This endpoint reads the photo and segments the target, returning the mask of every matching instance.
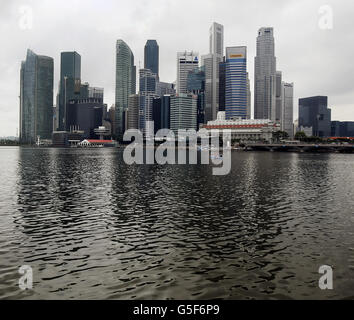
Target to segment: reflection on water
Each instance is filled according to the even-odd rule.
[[[212,176],[211,165],[159,165],[127,166],[122,162],[122,151],[114,149],[52,149],[0,148],[1,175],[0,210],[0,298],[85,299],[203,299],[218,298],[231,299],[354,298],[354,240],[353,155],[340,154],[248,153],[236,152],[232,154],[232,172],[226,176]],[[318,287],[318,269],[323,263],[334,267],[334,291],[321,291]],[[25,264],[32,266],[34,274],[34,290],[23,292],[18,289],[18,268]]]

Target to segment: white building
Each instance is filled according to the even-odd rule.
[[[255,119],[270,119],[274,121],[276,120],[276,65],[275,48],[273,32],[273,28],[262,28],[258,30],[257,45],[257,54],[255,58],[255,74],[254,105]]]
[[[193,70],[199,66],[199,62],[198,53],[196,52],[191,51],[191,52],[186,51],[184,52],[178,52],[177,55],[177,81],[176,88],[177,94],[186,94],[187,92],[187,83],[188,73]]]
[[[197,130],[197,96],[189,94],[179,94],[181,95],[171,96],[170,101],[170,129],[177,135],[179,129],[193,129]]]
[[[287,132],[291,140],[294,136],[293,125],[293,101],[294,87],[293,83],[290,83],[282,82],[282,100],[281,121],[281,130]]]
[[[209,33],[209,54],[202,56],[202,64],[205,68],[206,79],[205,88],[205,115],[206,121],[208,121],[216,119],[217,113],[219,110],[219,64],[223,61],[224,43],[224,29],[222,25],[214,22],[210,28]]]
[[[233,140],[236,139],[241,141],[239,142],[265,142],[272,142],[273,132],[280,131],[280,124],[268,119],[249,119],[227,120],[225,118],[225,112],[218,112],[217,119],[218,120],[210,121],[203,127],[209,130],[215,129],[222,130],[227,129],[231,130],[231,135]]]

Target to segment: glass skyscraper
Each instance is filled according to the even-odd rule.
[[[230,47],[226,48],[225,80],[225,114],[226,120],[240,118],[247,119],[248,95],[247,70],[247,48],[244,46],[239,46],[235,47]]]
[[[156,40],[147,40],[144,50],[144,67],[145,69],[149,69],[155,74],[159,77],[159,47]]]
[[[331,136],[331,109],[328,108],[328,100],[327,96],[315,96],[313,97],[303,98],[299,99],[299,127],[312,127],[312,135],[320,137],[327,137]]]
[[[128,107],[128,100],[130,95],[136,93],[136,68],[134,64],[134,56],[131,50],[127,44],[122,40],[117,40],[116,47],[116,77],[115,100],[115,135],[117,140],[122,140],[124,127],[123,120],[123,113]]]
[[[205,118],[205,70],[203,66],[202,67],[194,69],[195,70],[189,72],[187,80],[187,89],[188,93],[193,93],[191,94],[197,95],[197,120],[198,130],[200,124],[204,124]]]
[[[206,80],[206,84],[205,95],[206,99],[205,106],[205,116],[207,121],[215,120],[217,116],[217,112],[219,111],[219,64],[223,61],[224,43],[224,29],[222,25],[214,22],[210,28],[209,33],[209,54],[202,56],[202,65],[205,66]]]
[[[147,125],[147,121],[153,121],[153,100],[159,97],[156,93],[157,75],[148,69],[141,69],[139,72],[139,128],[145,135],[148,131]]]
[[[66,130],[66,111],[69,100],[74,99],[86,98],[87,97],[81,90],[81,57],[78,53],[74,51],[75,52],[62,52],[61,55],[60,76],[59,91],[59,130]],[[54,128],[55,131],[58,128]],[[82,95],[80,93],[84,94]]]
[[[34,144],[39,136],[40,139],[51,139],[53,128],[53,92],[54,70],[54,62],[52,58],[35,54],[32,50],[27,50],[26,60],[22,62],[20,74],[20,142],[26,144]]]
[[[273,32],[273,28],[262,28],[258,30],[257,45],[257,54],[255,58],[255,84],[254,99],[255,119],[269,119],[275,121],[276,119],[276,65],[275,48]]]

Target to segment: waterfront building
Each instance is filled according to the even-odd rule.
[[[250,83],[249,74],[247,71],[247,114],[246,119],[250,119],[252,118],[251,113],[251,100],[252,102],[251,93],[251,88]]]
[[[75,130],[79,130],[84,132],[83,137],[86,138],[95,138],[97,137],[94,131],[98,127],[102,126],[103,118],[103,112],[104,106],[102,100],[97,98],[89,98],[85,99],[76,99],[70,100],[67,106],[67,112],[66,131],[71,132]]]
[[[255,119],[270,119],[274,121],[276,120],[276,65],[275,48],[273,32],[273,28],[260,28],[258,32],[257,43],[257,53],[255,59],[255,73],[254,105]]]
[[[247,48],[244,46],[237,46],[235,47],[230,47],[226,48],[225,82],[225,113],[226,119],[240,118],[245,119],[247,118],[248,97],[247,84]]]
[[[139,95],[137,94],[133,94],[129,96],[128,101],[128,109],[127,130],[132,129],[138,129],[139,127]]]
[[[354,137],[354,122],[352,121],[331,121],[331,136],[334,137]]]
[[[193,94],[197,96],[197,124],[198,130],[200,125],[204,124],[205,120],[205,70],[203,66],[202,67],[194,69],[195,70],[189,72],[187,80],[187,92],[191,94]]]
[[[54,63],[53,58],[35,54],[32,50],[27,50],[26,60],[22,62],[20,73],[20,130],[19,135],[20,143],[29,144],[34,144],[38,138],[43,139],[51,139],[53,128],[53,95]]]
[[[331,136],[331,109],[328,108],[328,100],[327,96],[316,96],[312,97],[304,98],[299,99],[299,127],[312,127],[312,132],[313,136],[323,137],[327,137]]]
[[[151,70],[153,73],[157,75],[157,78],[159,78],[159,47],[156,40],[147,40],[144,50],[144,68],[147,69]]]
[[[282,87],[282,73],[281,71],[277,71],[276,74],[276,110],[275,121],[281,121],[282,115],[283,96],[282,97],[283,92]]]
[[[209,54],[202,56],[202,63],[205,67],[206,77],[206,83],[205,94],[206,98],[205,107],[205,112],[206,122],[215,119],[219,110],[219,64],[223,61],[224,39],[224,27],[220,24],[214,22],[209,30]]]
[[[225,111],[225,96],[226,72],[226,64],[225,57],[224,57],[222,62],[219,63],[219,106],[218,110],[221,111]]]
[[[273,136],[275,132],[280,130],[280,124],[271,120],[267,119],[226,119],[225,112],[219,112],[216,120],[208,122],[204,127],[206,129],[210,131],[213,129],[217,129],[221,131],[225,129],[231,130],[231,136],[232,140],[237,140],[240,142],[272,142]]]
[[[294,136],[293,121],[293,106],[294,96],[293,98],[294,92],[294,85],[295,84],[291,83],[282,82],[282,96],[281,117],[281,131],[287,132],[288,135],[291,140]]]
[[[152,119],[154,122],[154,133],[155,135],[158,130],[162,129],[161,114],[162,101],[161,97],[158,97],[153,99],[152,108],[153,110],[152,115]]]
[[[128,107],[128,99],[130,95],[136,93],[136,68],[134,64],[134,56],[131,50],[127,44],[123,40],[119,39],[116,44],[116,76],[115,99],[115,134],[117,140],[122,140],[123,135],[124,125],[123,113]]]
[[[189,52],[187,51],[183,51],[185,52],[178,52],[177,55],[177,79],[176,90],[177,94],[186,94],[187,92],[187,85],[188,73],[193,70],[199,66],[199,62],[198,53],[193,51]]]
[[[81,56],[75,51],[71,52],[62,52],[61,55],[60,71],[59,94],[58,98],[59,114],[59,124],[58,126],[59,130],[65,130],[66,125],[65,120],[66,111],[67,105],[69,100],[75,99],[79,99],[88,98],[88,86],[81,86]]]
[[[179,129],[193,129],[197,130],[197,96],[190,94],[181,94],[174,96],[170,97],[170,129],[177,135]]]
[[[147,124],[153,120],[153,100],[159,97],[156,93],[157,75],[148,69],[140,69],[139,74],[139,129],[146,135],[147,132],[149,132]]]

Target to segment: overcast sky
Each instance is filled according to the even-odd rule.
[[[245,1],[231,0],[94,0],[0,0],[0,33],[1,37],[0,60],[0,136],[15,135],[18,127],[19,95],[20,84],[19,77],[21,60],[25,59],[27,47],[36,53],[53,57],[55,70],[54,101],[58,87],[61,51],[77,51],[82,57],[82,81],[105,89],[105,102],[110,106],[114,101],[115,71],[115,41],[122,38],[131,48],[135,56],[135,64],[139,69],[139,60],[143,68],[143,52],[146,39],[156,39],[160,47],[160,81],[173,82],[176,78],[176,51],[193,50],[203,54],[208,53],[209,26],[215,21],[224,25],[225,39],[224,46],[246,45],[248,49],[248,70],[250,74],[253,101],[254,60],[256,45],[257,30],[261,27],[274,27],[277,62],[277,70],[283,71],[283,80],[295,83],[295,119],[297,118],[298,98],[315,95],[329,95],[329,104],[332,109],[332,120],[354,120],[354,2],[350,0],[333,1],[303,0],[249,0]],[[333,29],[323,29],[323,25],[329,27],[327,11],[321,14],[318,10],[325,5],[329,5],[333,13]],[[32,25],[24,12],[32,11]]]

